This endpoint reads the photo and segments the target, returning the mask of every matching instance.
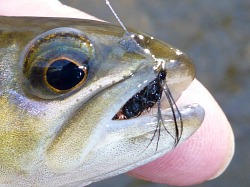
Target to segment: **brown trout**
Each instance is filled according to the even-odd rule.
[[[81,186],[123,173],[154,160],[160,157],[193,134],[198,129],[204,118],[204,111],[202,107],[196,104],[176,107],[175,102],[194,79],[195,73],[194,66],[189,58],[179,50],[150,36],[130,29],[126,32],[119,26],[115,26],[107,23],[85,20],[54,18],[8,17],[0,17],[0,169],[0,186]]]

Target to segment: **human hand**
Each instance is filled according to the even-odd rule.
[[[199,103],[205,110],[206,115],[203,123],[199,130],[191,137],[186,141],[161,158],[151,163],[133,170],[129,174],[133,176],[155,182],[176,185],[191,185],[205,181],[220,175],[224,171],[231,160],[234,152],[234,138],[231,127],[222,111],[216,102],[206,89],[195,79],[190,86],[182,95],[176,104],[183,105],[191,103]],[[13,16],[37,16],[60,17],[70,17],[88,19],[96,19],[96,18],[73,8],[63,5],[58,0],[35,0],[31,1],[27,0],[0,0],[0,15]]]

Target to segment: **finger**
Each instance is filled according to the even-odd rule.
[[[234,151],[234,138],[231,127],[224,114],[214,99],[206,89],[195,79],[188,89],[182,95],[177,104],[180,105],[184,105],[190,103],[198,103],[204,107],[206,115],[203,123],[199,130],[185,142],[161,158],[151,163],[133,170],[129,174],[136,177],[160,183],[164,183],[174,185],[192,185],[206,181],[219,175],[225,170],[232,158]]]
[[[27,0],[0,0],[0,15],[11,16],[20,16],[51,17],[61,17],[78,18],[89,19],[93,19],[98,20],[95,17],[78,10],[68,6],[64,5],[60,2],[57,0],[31,0],[33,1]]]

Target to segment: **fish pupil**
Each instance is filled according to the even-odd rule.
[[[166,78],[166,73],[162,71],[163,72],[160,72],[156,79],[151,82],[142,90],[133,96],[122,108],[114,117],[113,119],[128,119],[139,116],[143,111],[150,110],[150,108],[154,106],[156,102],[160,100],[162,95],[163,89],[161,85],[162,81]]]
[[[47,83],[48,81],[49,85],[56,89],[61,90],[67,90],[72,88],[82,81],[85,75],[85,73],[83,69],[78,66],[78,65],[67,59],[59,59],[50,64],[46,73]]]

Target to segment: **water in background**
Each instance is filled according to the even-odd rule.
[[[120,0],[110,0],[112,5],[125,25],[150,34],[161,40],[165,41],[180,49],[190,56],[195,62],[197,73],[197,78],[207,87],[223,109],[232,125],[236,140],[236,146],[235,155],[229,167],[224,174],[215,180],[209,181],[197,186],[202,187],[250,187],[250,92],[250,0],[211,0],[207,1],[203,0],[198,1],[194,0],[177,1],[157,0],[128,0],[124,1]],[[62,2],[82,10],[97,17],[113,23],[118,23],[105,4],[105,0],[62,0]],[[155,184],[131,178],[125,175],[121,175],[104,181],[90,185],[90,187],[166,187],[166,185]]]

